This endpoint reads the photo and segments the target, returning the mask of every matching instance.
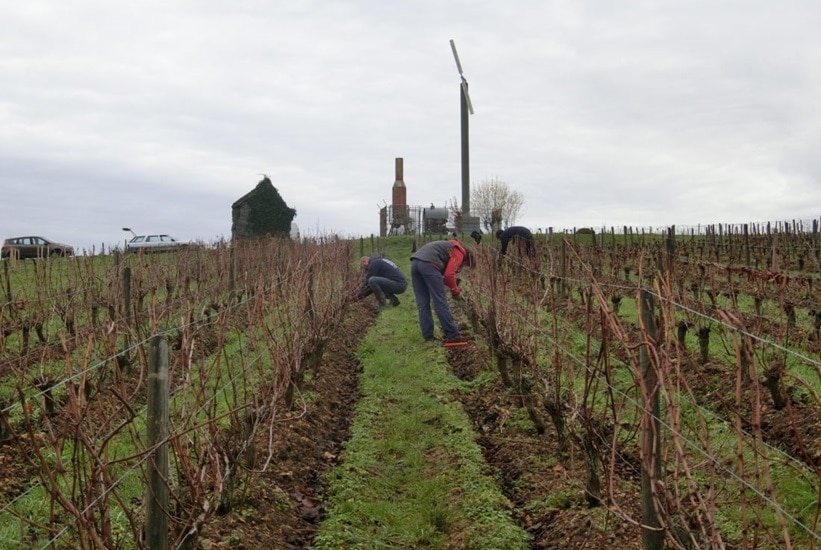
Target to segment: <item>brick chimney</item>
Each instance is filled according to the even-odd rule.
[[[395,181],[392,188],[392,206],[394,207],[394,211],[397,211],[397,207],[403,207],[407,206],[407,189],[403,179],[403,158],[395,158]]]

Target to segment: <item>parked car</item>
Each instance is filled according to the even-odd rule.
[[[51,256],[69,256],[74,255],[74,247],[63,243],[59,243],[39,236],[25,236],[5,239],[0,250],[0,257],[4,258],[13,257],[22,259],[27,258],[37,258]]]
[[[176,250],[189,246],[189,243],[179,241],[166,234],[156,234],[154,235],[142,235],[134,236],[131,240],[126,243],[126,251],[133,252],[164,252]]]

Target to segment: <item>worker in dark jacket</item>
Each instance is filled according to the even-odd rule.
[[[532,233],[528,228],[521,226],[513,226],[503,230],[496,231],[496,237],[500,239],[501,245],[500,255],[503,256],[507,253],[510,244],[524,256],[531,259],[535,257],[535,247]]]
[[[395,263],[380,256],[363,256],[360,260],[360,265],[365,273],[360,290],[358,298],[361,299],[373,294],[381,308],[387,307],[388,303],[395,308],[400,302],[396,295],[404,293],[407,288],[407,279]]]
[[[461,292],[456,279],[456,274],[463,265],[472,265],[472,254],[457,240],[447,240],[433,241],[422,246],[411,256],[411,279],[417,305],[419,322],[423,338],[427,341],[434,341],[434,326],[431,308],[431,300],[445,338],[445,343],[457,343],[461,341],[458,327],[455,322],[445,294],[446,286],[454,297],[459,297]]]

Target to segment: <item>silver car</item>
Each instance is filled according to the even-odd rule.
[[[166,234],[156,234],[154,235],[140,235],[134,236],[131,240],[126,243],[126,251],[131,252],[164,252],[178,250],[187,247],[189,243],[179,241]]]

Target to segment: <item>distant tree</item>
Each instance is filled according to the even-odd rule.
[[[480,218],[480,223],[488,233],[503,226],[505,227],[513,225],[520,214],[524,203],[524,196],[519,192],[511,189],[507,183],[496,177],[493,177],[485,180],[473,189],[471,196],[471,214]]]

